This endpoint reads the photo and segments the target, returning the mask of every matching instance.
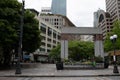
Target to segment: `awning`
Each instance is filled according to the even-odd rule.
[[[120,50],[116,50],[115,53],[115,55],[120,55]],[[114,51],[109,51],[111,52],[108,52],[110,56],[113,56],[114,55]]]

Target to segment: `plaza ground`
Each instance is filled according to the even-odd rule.
[[[21,70],[22,72],[22,74],[17,74],[16,76],[15,71],[15,69],[9,70],[1,70],[0,73],[0,80],[69,80],[67,79],[72,80],[119,80],[120,78],[120,73],[118,74],[114,74],[113,71],[113,66],[109,66],[109,68],[107,69],[97,69],[81,70],[83,69],[79,70],[56,70],[56,68],[55,64],[49,64],[33,63],[26,63],[21,65],[23,65],[23,66]],[[120,67],[118,67],[118,68],[120,72]]]

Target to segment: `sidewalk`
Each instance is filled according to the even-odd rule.
[[[15,71],[15,69],[11,70],[4,70],[0,71],[0,77],[92,77],[107,76],[120,76],[120,73],[118,74],[114,74],[113,71],[113,66],[111,66],[107,69],[102,69],[86,70],[56,70],[56,68],[55,64],[46,64],[34,63],[31,63],[27,64],[23,64],[24,69],[23,67],[21,71],[23,73],[21,74],[17,74],[16,76]],[[120,72],[120,67],[118,67],[119,71]]]

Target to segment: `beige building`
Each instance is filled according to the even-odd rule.
[[[56,28],[60,30],[61,30],[62,27],[75,27],[75,25],[65,16],[57,14],[47,14],[43,13],[45,14],[40,14],[40,19],[41,19],[46,22],[52,25]],[[81,40],[81,35],[71,35],[71,40]]]
[[[60,42],[61,32],[61,28],[64,27],[75,27],[75,25],[65,16],[56,14],[52,14],[48,13],[50,12],[50,9],[49,8],[46,8],[42,9],[42,11],[39,16],[39,22],[41,33],[41,35],[43,38],[42,42],[41,47],[40,53],[43,53],[48,54],[52,48],[56,47]],[[44,12],[45,11],[47,12]],[[78,39],[78,36],[77,37]]]
[[[48,57],[47,57],[49,52],[50,52],[51,49],[55,47],[59,44],[60,44],[60,36],[61,30],[55,27],[51,24],[47,22],[40,18],[39,12],[34,9],[29,9],[31,12],[35,14],[35,18],[38,19],[39,23],[39,26],[38,24],[40,31],[41,29],[41,34],[40,34],[42,38],[41,43],[40,49],[38,49],[34,52],[34,56],[36,59],[34,60],[41,61],[46,61]]]
[[[49,7],[42,7],[41,10],[40,14],[51,14],[51,8]]]
[[[40,14],[40,18],[44,21],[51,24],[52,25],[57,28],[60,29],[63,27],[67,27],[65,26],[71,27],[75,27],[75,26],[66,16],[55,14]]]
[[[39,29],[41,30],[41,34],[39,34],[43,37],[42,38],[40,49],[41,50],[36,50],[36,53],[45,54],[49,53],[51,49],[57,46],[60,42],[60,36],[61,30],[60,30],[52,25],[52,24],[49,23],[40,18],[39,12],[34,9],[29,9],[31,12],[35,14],[35,18],[39,20]],[[46,8],[44,9],[48,9],[48,10],[50,9]]]
[[[61,31],[60,30],[56,28],[52,25],[46,22],[41,19],[39,19],[39,26],[41,31],[42,41],[40,49],[40,53],[43,54],[48,54],[52,48],[56,47],[60,42],[60,35]]]

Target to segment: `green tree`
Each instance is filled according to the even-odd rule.
[[[17,33],[16,28],[18,28],[20,20],[20,12],[19,14],[20,10],[21,4],[16,1],[18,0],[1,0],[0,3],[0,44],[2,51],[2,53],[1,54],[4,59],[3,58],[1,62],[0,60],[0,62],[6,65],[8,65],[10,61],[11,52],[14,47],[14,43],[15,44],[18,37],[16,33]]]
[[[22,7],[21,3],[20,3],[16,0],[0,0],[0,51],[1,49],[0,56],[4,57],[2,58],[4,59],[0,59],[1,60],[0,63],[5,65],[6,66],[10,64],[10,59],[12,54],[13,48],[17,54],[18,52],[18,47],[19,35],[21,14],[21,7]],[[39,48],[41,40],[39,27],[38,25],[38,21],[34,18],[36,16],[29,11],[27,9],[24,14],[24,18],[23,35],[23,51],[27,52],[30,53],[28,52],[33,52],[37,49]]]
[[[94,46],[92,42],[77,41],[76,41],[70,41],[68,46],[69,48],[69,58],[73,60],[78,61],[80,60],[92,58],[92,57],[94,53]],[[60,58],[60,45],[55,48],[51,50],[50,56],[53,58]]]
[[[38,19],[37,21],[34,17],[36,16],[33,14],[28,10],[26,10],[24,20],[25,25],[24,23],[23,34],[23,51],[30,53],[34,52],[34,51],[40,47],[41,42],[41,38],[40,33],[39,26],[38,26],[39,24]]]
[[[116,21],[113,25],[114,26],[113,29],[113,34],[116,34],[117,36],[116,44],[114,45],[117,47],[115,47],[118,51],[120,48],[120,20]]]
[[[60,45],[58,45],[58,46],[52,49],[49,55],[50,58],[54,60],[60,59],[60,54],[61,48],[60,50]]]
[[[120,29],[120,21],[115,21],[113,25],[113,28],[111,32],[107,33],[107,36],[104,42],[104,47],[106,52],[111,51],[114,49],[113,46],[112,42],[110,40],[110,36],[114,35],[115,33],[118,37],[116,41],[115,47],[118,51],[120,48],[120,31],[119,33]]]
[[[78,41],[71,41],[69,44],[69,58],[71,58],[76,61],[83,60],[84,59],[88,59],[92,57],[94,53],[94,46],[92,42]]]

